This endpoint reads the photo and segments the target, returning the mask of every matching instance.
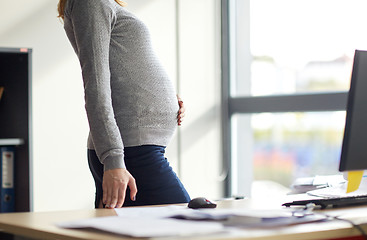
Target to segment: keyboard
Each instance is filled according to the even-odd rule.
[[[367,205],[367,195],[363,195],[365,196],[342,197],[335,197],[319,199],[315,199],[299,200],[282,204],[282,206],[290,207],[291,206],[305,206],[309,204],[314,204],[317,206],[321,207],[321,209],[330,208],[335,208],[351,206],[363,205]]]

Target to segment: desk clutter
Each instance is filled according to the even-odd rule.
[[[287,226],[317,222],[344,221],[349,223],[357,229],[361,229],[358,225],[341,217],[344,214],[318,211],[318,204],[323,208],[327,208],[330,204],[333,207],[350,206],[352,203],[339,200],[330,203],[330,197],[349,195],[359,193],[357,191],[343,195],[346,191],[346,187],[347,182],[342,175],[333,175],[331,176],[318,176],[311,178],[306,178],[298,179],[292,186],[291,196],[296,193],[303,198],[302,201],[294,201],[283,204],[284,208],[267,209],[215,208],[217,204],[205,198],[198,198],[186,205],[153,206],[145,207],[121,208],[115,210],[117,216],[113,216],[87,219],[75,221],[57,223],[57,227],[71,229],[86,229],[90,228],[103,231],[130,237],[146,238],[159,237],[189,237],[207,235],[205,236],[224,234],[224,236],[242,234],[248,230],[282,229]],[[367,177],[364,177],[360,189],[363,193],[367,192]],[[353,199],[352,207],[361,204],[366,204],[367,198],[360,202],[355,203],[356,198]],[[317,201],[311,201],[316,195]],[[363,234],[365,234],[363,230],[359,230]],[[343,200],[349,200],[345,197]]]
[[[76,221],[57,223],[58,227],[71,229],[90,228],[131,237],[164,237],[193,236],[223,233],[228,233],[245,228],[270,228],[320,221],[326,221],[327,217],[324,215],[310,212],[306,210],[283,209],[275,210],[259,210],[237,209],[191,209],[186,206],[162,206],[158,207],[148,207],[126,208],[115,209],[117,216],[94,218]]]

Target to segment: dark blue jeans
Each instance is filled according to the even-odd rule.
[[[130,192],[127,188],[125,201],[123,206],[133,206],[152,205],[163,204],[186,203],[190,201],[189,195],[181,182],[170,166],[164,155],[166,147],[153,145],[142,145],[144,146],[129,147],[125,147],[124,151],[125,157],[125,162],[127,169],[135,179],[138,191],[135,202],[130,199]],[[103,166],[100,162],[94,150],[88,150],[88,163],[95,182],[96,190],[95,205],[96,209],[103,195],[102,184],[104,171]]]

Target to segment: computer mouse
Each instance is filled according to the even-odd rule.
[[[189,202],[188,207],[193,209],[206,208],[216,208],[217,204],[211,201],[204,197],[196,197],[198,198],[194,198]]]

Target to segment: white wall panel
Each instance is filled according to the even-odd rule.
[[[181,143],[181,167],[182,179],[190,192],[191,197],[204,196],[215,198],[222,196],[222,183],[219,177],[222,171],[221,154],[221,139],[220,122],[221,116],[220,103],[220,20],[219,1],[213,0],[181,0],[179,6],[180,46],[180,88],[187,107],[187,116],[185,124],[182,126]]]

